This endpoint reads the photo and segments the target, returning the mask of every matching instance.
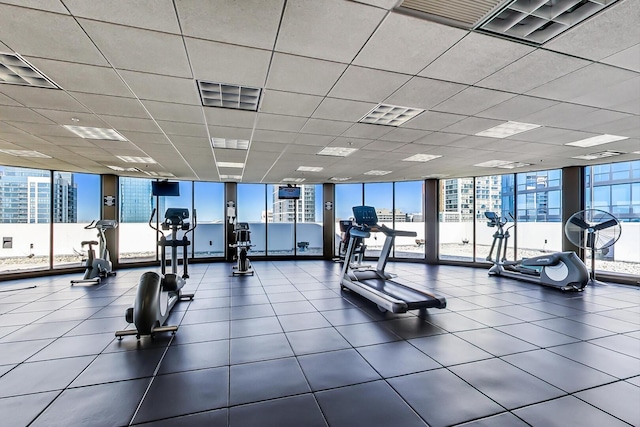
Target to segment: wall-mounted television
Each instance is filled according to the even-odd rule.
[[[301,187],[280,186],[278,192],[278,198],[281,199],[299,199],[301,194]]]
[[[180,196],[179,182],[161,181],[151,181],[152,195],[154,196]]]

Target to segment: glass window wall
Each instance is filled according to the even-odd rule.
[[[119,221],[119,263],[147,261],[157,260],[157,240],[156,231],[150,228],[148,224],[151,214],[156,202],[156,198],[152,196],[151,187],[151,179],[124,177],[119,177],[120,216]],[[165,211],[164,200],[157,207],[157,215],[162,219]]]
[[[497,247],[497,243],[493,253],[490,253],[494,234],[498,229],[494,227],[487,227],[487,218],[484,212],[492,212],[503,218],[507,219],[508,223],[504,226],[504,230],[510,232],[507,241],[507,252],[503,252],[507,259],[514,260],[514,228],[508,229],[513,226],[514,188],[514,175],[494,175],[475,178],[475,207],[476,235],[475,239],[476,249],[476,262],[489,262],[487,258],[497,259]],[[505,244],[503,240],[503,249]]]
[[[225,239],[224,235],[225,215],[224,183],[198,182],[194,182],[194,207],[197,211],[197,217],[198,225],[194,232],[193,247],[195,258],[204,257],[224,257]]]
[[[296,255],[301,256],[321,256],[323,253],[323,186],[319,184],[317,185],[301,185],[301,199],[297,201],[298,205],[295,229],[296,243]]]
[[[394,223],[406,220],[406,213],[403,219],[401,212],[394,210],[393,201],[393,183],[368,183],[364,184],[364,204],[368,206],[372,206],[376,208],[376,214],[378,218],[378,224],[385,225],[390,228],[394,228]],[[370,237],[364,240],[366,247],[366,256],[379,257],[380,253],[385,241],[386,236],[382,233],[373,232]],[[389,256],[393,256],[392,252]]]
[[[364,204],[363,193],[363,184],[337,184],[334,191],[335,197],[335,201],[334,205],[336,222],[334,230],[335,234],[334,242],[335,242],[334,252],[335,256],[339,256],[341,251],[346,251],[346,245],[349,242],[343,242],[344,235],[341,231],[340,226],[340,220],[346,221],[353,220],[353,214],[352,207]]]
[[[266,206],[266,186],[262,184],[237,184],[237,222],[248,222],[251,235],[252,246],[250,254],[266,256],[267,244],[266,226],[268,218],[272,213]]]
[[[414,181],[410,182],[398,182],[394,184],[394,209],[396,214],[394,216],[394,229],[416,232],[416,237],[397,237],[395,241],[394,256],[397,258],[412,258],[423,259],[425,255],[425,228],[423,207],[424,203],[424,181]]]
[[[439,254],[441,260],[473,261],[474,241],[474,224],[475,220],[474,209],[474,178],[458,178],[456,179],[446,179],[440,181],[439,220]]]

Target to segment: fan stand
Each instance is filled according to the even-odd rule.
[[[606,286],[608,285],[604,282],[596,280],[595,265],[595,252],[596,254],[595,243],[596,239],[592,239],[592,244],[590,245],[591,253],[591,272],[589,281],[587,282],[587,286],[591,286],[595,285],[602,286]]]

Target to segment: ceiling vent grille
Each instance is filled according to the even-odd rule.
[[[261,89],[259,88],[212,82],[198,81],[198,86],[203,106],[236,109],[242,110],[257,111],[261,93]]]
[[[424,14],[433,20],[468,28],[474,27],[476,23],[480,22],[490,14],[503,0],[449,0],[445,1],[439,0],[405,0],[399,6],[400,10],[410,11],[416,11]]]
[[[24,59],[18,54],[0,53],[0,83],[39,87],[56,89],[60,89],[60,87]]]
[[[542,44],[619,0],[516,0],[507,3],[503,8],[494,14],[477,28],[488,32],[522,40],[537,44]]]

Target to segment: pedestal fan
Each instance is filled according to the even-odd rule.
[[[582,248],[591,249],[591,277],[588,285],[599,284],[603,283],[596,281],[595,268],[595,255],[596,251],[600,251],[613,246],[620,237],[621,233],[621,226],[619,220],[614,216],[608,212],[596,209],[588,209],[577,212],[571,216],[565,226],[565,233],[569,241],[573,244]]]

